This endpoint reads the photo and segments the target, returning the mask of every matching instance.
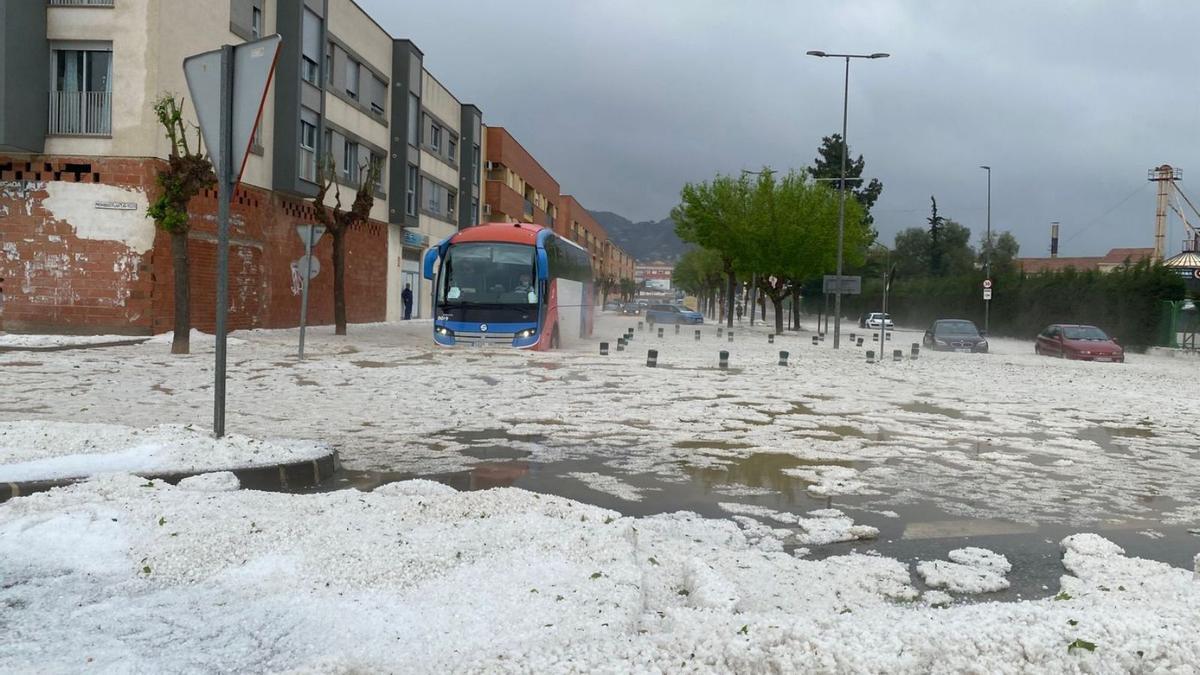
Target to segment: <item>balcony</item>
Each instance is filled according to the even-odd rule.
[[[75,92],[53,91],[49,95],[49,133],[55,135],[111,136],[112,92],[86,91]]]
[[[49,0],[49,5],[56,7],[114,7],[114,0]]]

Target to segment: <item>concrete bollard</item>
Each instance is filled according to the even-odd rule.
[[[893,336],[893,334],[889,332],[887,333],[885,333],[886,339],[887,340],[891,340]]]
[[[789,351],[779,351],[779,359],[778,366],[788,366]]]
[[[600,355],[605,356],[609,355],[609,342],[600,342]]]
[[[694,333],[694,338],[697,342],[701,340],[701,330],[696,329]]]
[[[728,334],[728,342],[733,344],[734,340],[734,333],[735,332],[731,331]]]
[[[849,338],[852,343],[856,341],[856,333],[849,333]]]
[[[857,345],[858,347],[862,347],[864,343],[864,338],[860,336],[860,337],[857,338]]]
[[[660,338],[660,339],[664,337],[664,329],[660,326],[657,330],[657,337]]]
[[[616,351],[620,352],[625,350],[626,342],[624,338],[619,338],[617,344]]]
[[[875,343],[879,341],[879,334],[877,333],[872,333],[872,339]]]
[[[824,333],[820,333],[818,335],[820,343],[825,341],[825,335]]]
[[[674,329],[675,335],[679,335],[681,331],[681,327],[679,324],[675,324]]]
[[[717,337],[719,338],[723,336],[723,327],[718,327],[717,330]]]
[[[644,322],[640,321],[637,324],[637,330],[639,331],[643,330],[644,326]]]
[[[875,354],[874,350],[866,350],[866,360],[868,364],[873,364],[875,361]]]
[[[897,349],[893,351],[893,360],[896,362],[901,362],[903,359],[903,350]]]
[[[911,359],[915,360],[918,359],[920,350],[920,343],[911,343]]]
[[[817,335],[813,335],[811,339],[812,345],[816,346],[819,342],[819,339]]]
[[[657,361],[658,351],[653,349],[649,349],[647,353],[647,361],[646,363],[647,367],[656,367]]]
[[[768,337],[768,343],[770,344],[774,344],[775,340],[775,335],[773,334],[769,334]]]
[[[724,350],[719,352],[719,368],[724,369],[728,369],[729,352]]]

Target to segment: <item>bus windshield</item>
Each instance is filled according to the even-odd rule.
[[[437,303],[446,306],[521,306],[536,305],[538,301],[535,248],[529,245],[505,243],[463,243],[450,246],[442,264]]]

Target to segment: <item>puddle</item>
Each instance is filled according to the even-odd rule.
[[[755,447],[751,444],[733,441],[725,441],[698,439],[696,440],[689,440],[677,441],[673,443],[673,447],[683,449],[701,449],[730,450],[743,449]]]
[[[389,368],[396,367],[398,364],[394,362],[387,362],[368,360],[356,360],[351,362],[351,364],[360,368]]]
[[[913,413],[933,415],[938,415],[955,419],[963,419],[966,417],[963,412],[955,409],[946,408],[923,402],[902,403],[898,407],[902,410]]]
[[[1126,438],[1152,438],[1156,436],[1152,429],[1143,427],[1103,427],[1111,436]]]

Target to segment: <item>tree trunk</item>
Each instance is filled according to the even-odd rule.
[[[800,327],[800,304],[800,290],[798,286],[793,288],[791,292],[792,298],[792,321],[794,330],[798,331]]]
[[[345,293],[345,272],[344,268],[345,248],[345,232],[343,228],[331,228],[333,252],[333,267],[334,283],[333,287],[334,299],[334,312],[335,334],[341,336],[347,335],[347,327]]]
[[[171,232],[171,244],[174,281],[174,329],[171,354],[190,354],[190,275],[188,249],[188,236],[187,229]]]
[[[725,265],[727,278],[726,295],[727,310],[725,318],[728,328],[732,328],[735,311],[736,275],[732,268],[732,263],[727,261]]]
[[[783,315],[782,302],[783,298],[781,294],[772,294],[770,297],[774,307],[775,315],[775,334],[782,334],[783,330]]]

